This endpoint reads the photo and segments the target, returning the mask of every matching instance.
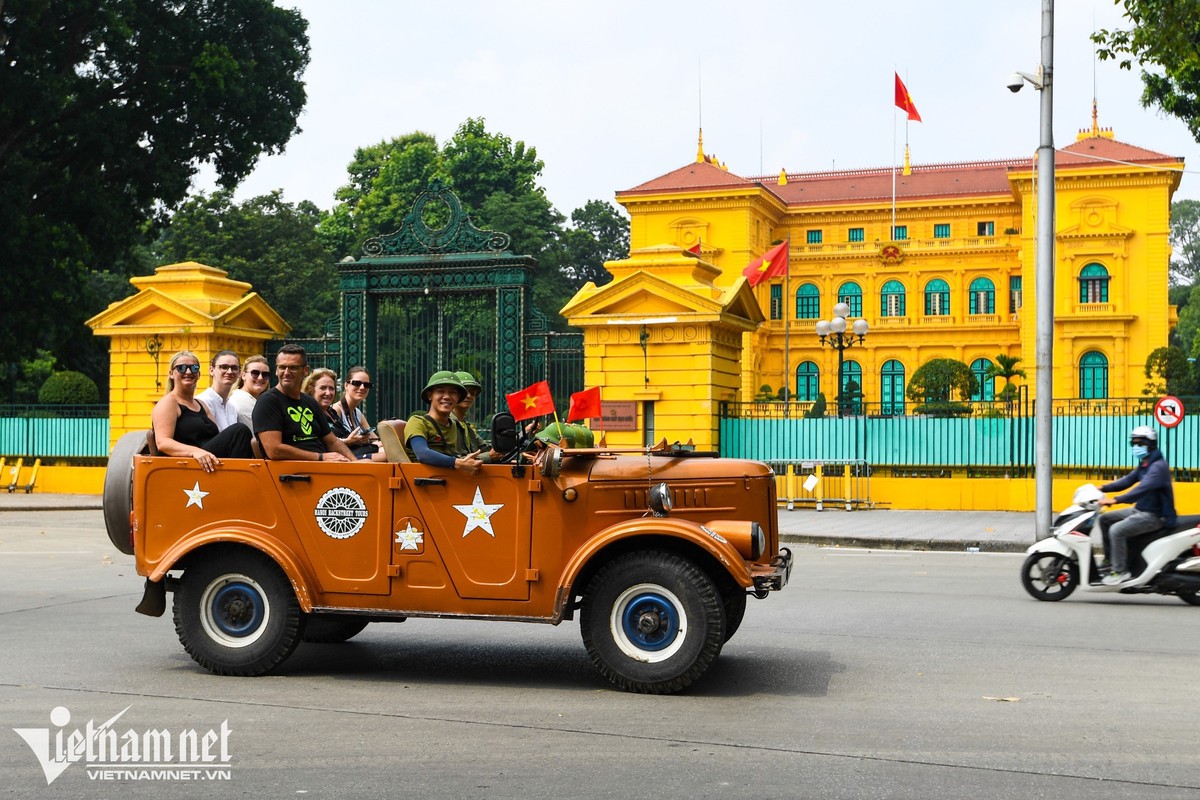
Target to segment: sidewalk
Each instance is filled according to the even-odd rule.
[[[1005,552],[1021,552],[1034,543],[1034,514],[1030,512],[865,510],[852,511],[799,509],[792,511],[781,509],[778,516],[781,539],[785,544],[794,543],[886,549],[933,550],[954,551],[976,548],[980,551]],[[101,496],[95,495],[55,494],[12,494],[0,492],[0,511],[102,510]]]

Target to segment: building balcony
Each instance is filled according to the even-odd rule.
[[[1001,235],[946,238],[931,238],[902,240],[896,243],[906,252],[937,252],[983,250],[1007,247],[1020,248],[1020,234],[1006,234]],[[878,251],[887,242],[879,241],[870,242],[848,242],[793,245],[792,250],[793,255],[818,257],[822,256],[849,255]]]

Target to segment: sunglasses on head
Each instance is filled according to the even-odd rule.
[[[199,373],[200,369],[199,364],[177,364],[172,368],[181,375],[190,373],[194,375]]]
[[[348,381],[349,385],[357,388],[361,387],[369,390],[373,387],[371,381],[353,380]]]
[[[269,371],[251,370],[246,370],[246,373],[250,376],[257,379],[267,379],[270,375]]]

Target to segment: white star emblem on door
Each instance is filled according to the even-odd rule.
[[[185,508],[195,505],[203,510],[203,498],[209,495],[209,492],[201,491],[197,480],[192,490],[184,489],[183,491],[188,498]]]
[[[480,528],[494,538],[495,534],[491,524],[490,517],[504,506],[501,504],[484,504],[480,487],[477,486],[472,505],[454,505],[455,509],[464,514],[466,520],[463,535],[464,539],[473,529]]]

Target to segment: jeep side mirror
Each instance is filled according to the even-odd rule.
[[[516,450],[518,446],[518,434],[516,424],[511,413],[501,412],[493,416],[491,425],[492,443],[492,448],[500,453],[508,454]]]

